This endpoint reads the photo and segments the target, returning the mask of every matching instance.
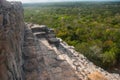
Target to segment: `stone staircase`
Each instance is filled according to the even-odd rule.
[[[25,42],[24,49],[25,47],[24,53],[25,61],[24,66],[26,77],[25,75],[26,80],[120,80],[120,78],[119,74],[111,73],[109,73],[101,68],[95,65],[91,62],[84,56],[76,51],[75,51],[74,47],[68,45],[61,39],[56,37],[54,33],[53,29],[50,29],[44,25],[29,24],[25,24],[27,25],[25,36]]]
[[[67,61],[60,59],[58,61],[57,56],[58,56],[54,49],[53,50],[53,45],[51,46],[46,39],[47,38],[41,37],[43,38],[37,38],[34,33],[33,35],[31,28],[30,30],[30,27],[27,27],[25,30],[25,37],[24,50],[23,55],[24,53],[24,64],[23,68],[24,66],[25,76],[25,80],[81,80],[75,72],[73,68],[67,63]]]

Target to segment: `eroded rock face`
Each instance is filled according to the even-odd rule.
[[[10,3],[6,1],[2,0],[0,0],[0,80],[23,80],[22,73],[22,48],[24,36],[24,25],[25,27],[23,20],[23,11],[22,4],[18,2],[14,2]]]
[[[99,67],[96,66],[91,62],[84,56],[75,51],[74,47],[68,45],[61,39],[56,38],[55,34],[53,29],[50,29],[44,25],[39,26],[41,25],[28,24],[25,26],[23,18],[23,11],[22,4],[19,2],[12,2],[10,3],[6,1],[2,0],[0,0],[0,80],[90,80],[120,80],[120,78],[119,74],[115,74],[109,73]]]

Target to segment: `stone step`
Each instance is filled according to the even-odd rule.
[[[36,35],[38,34],[39,36],[37,39],[38,39],[39,45],[40,47],[38,49],[40,48],[40,51],[37,52],[37,54],[42,53],[42,55],[37,55],[39,56],[43,56],[43,60],[44,66],[45,66],[47,71],[49,75],[51,80],[88,80],[88,77],[91,80],[95,80],[89,76],[94,75],[94,72],[98,71],[101,76],[98,75],[99,78],[100,76],[100,78],[97,79],[99,80],[101,78],[101,79],[102,80],[102,79],[113,80],[119,80],[120,78],[119,74],[118,76],[116,76],[114,75],[109,73],[102,69],[98,67],[88,60],[85,56],[81,54],[76,51],[75,50],[73,46],[70,46],[66,43],[64,41],[57,38],[56,37],[54,33],[53,35],[54,31],[52,33],[52,31],[50,32],[46,32],[46,34],[44,34],[48,36],[43,36],[41,34],[43,33],[41,32],[35,32],[34,35],[36,34]],[[57,46],[53,45],[58,43],[57,39],[58,40],[59,40],[59,44],[58,45],[60,46]],[[41,36],[44,37],[41,39],[42,38],[38,38],[41,37]],[[49,28],[48,31],[50,31]],[[94,78],[96,79],[95,76]],[[29,42],[29,39],[28,40]]]

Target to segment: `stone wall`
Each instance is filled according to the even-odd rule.
[[[0,80],[23,80],[22,73],[23,73],[22,70],[22,63],[23,65],[22,58],[22,48],[24,36],[24,26],[25,28],[23,17],[23,12],[22,3],[18,2],[13,2],[9,3],[9,2],[2,0],[0,0]]]
[[[46,59],[47,55],[45,55],[45,62],[48,61],[49,61],[49,65],[50,63],[54,63],[54,60],[50,60],[53,59],[57,60],[57,63],[54,64],[60,68],[60,69],[66,71],[63,69],[67,68],[72,67],[74,75],[76,72],[77,74],[75,75],[79,76],[80,79],[81,80],[120,80],[120,75],[116,73],[110,73],[101,68],[97,66],[87,59],[84,55],[79,53],[80,52],[75,51],[75,48],[72,46],[70,46],[65,42],[61,39],[56,37],[53,29],[51,29],[44,25],[28,24],[26,24],[32,28],[30,29],[34,32],[33,33],[38,39],[40,41],[45,45],[48,47],[49,47],[50,50],[54,51],[54,54],[53,54],[49,52],[51,51],[47,51],[47,48],[43,50],[42,51],[44,55],[45,52],[43,51],[46,51],[46,53],[50,53],[48,57],[52,57],[51,56],[53,57],[51,59],[47,58]],[[67,65],[67,66],[63,68],[58,64],[59,62],[60,61],[64,61],[70,65]],[[63,79],[62,75],[61,77],[60,77],[54,80],[56,80],[61,79],[66,80],[70,80],[66,78],[64,79]],[[49,68],[52,70],[54,67]],[[61,72],[62,74],[65,72]],[[75,80],[79,80],[79,79],[75,79]],[[45,29],[45,30],[42,29],[46,28]],[[43,35],[44,32],[44,37]],[[51,66],[50,64],[49,67]],[[51,55],[55,55],[53,56]],[[59,75],[58,73],[57,75]],[[70,79],[72,79],[71,77]],[[55,79],[51,79],[53,80]]]

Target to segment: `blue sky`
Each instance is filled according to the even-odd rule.
[[[40,2],[55,2],[68,1],[120,1],[120,0],[7,0],[10,1],[22,1],[23,3],[27,3]]]

